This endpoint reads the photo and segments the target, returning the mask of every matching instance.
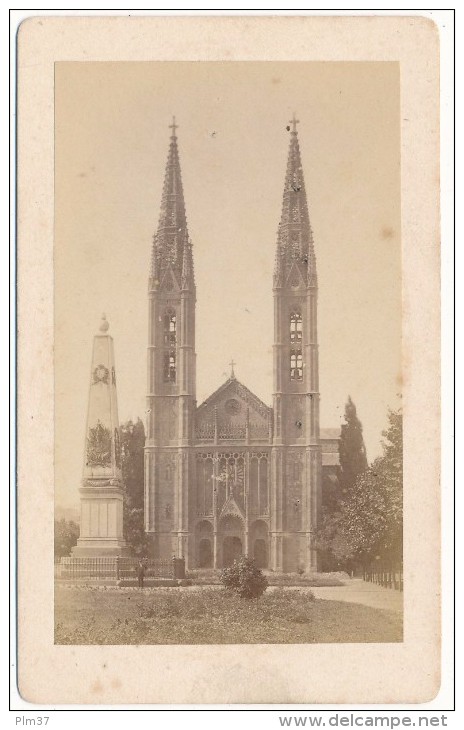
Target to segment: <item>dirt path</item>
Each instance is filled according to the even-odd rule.
[[[334,587],[324,587],[300,588],[300,590],[311,590],[317,598],[321,599],[341,601],[353,603],[359,603],[369,607],[396,611],[401,613],[403,609],[403,593],[392,589],[382,587],[372,583],[366,582],[359,578],[355,578],[348,581],[345,585]]]

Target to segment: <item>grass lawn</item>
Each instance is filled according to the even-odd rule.
[[[267,592],[258,600],[241,599],[221,588],[181,589],[151,589],[143,591],[55,586],[55,644],[214,644],[265,643],[402,642],[402,616],[397,612],[372,608],[359,604],[337,601],[315,599],[310,591],[279,589]]]
[[[264,570],[263,572],[271,586],[297,586],[330,587],[343,585],[348,576],[346,573],[309,574],[287,573],[276,573]],[[221,585],[220,574],[221,570],[205,569],[197,570],[189,570],[187,576],[195,585]]]

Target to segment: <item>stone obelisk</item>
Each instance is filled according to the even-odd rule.
[[[103,314],[98,333],[94,336],[88,407],[82,486],[79,491],[81,504],[80,537],[73,551],[73,556],[110,556],[126,554],[126,547],[123,535],[123,486],[121,468],[121,454],[114,356],[113,339],[108,333],[109,323]]]

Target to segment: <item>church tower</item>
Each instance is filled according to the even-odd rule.
[[[294,571],[298,568],[317,571],[317,555],[313,545],[314,533],[317,526],[321,497],[321,451],[319,426],[318,342],[317,337],[317,275],[313,239],[309,216],[297,130],[297,121],[294,116],[291,122],[290,141],[283,197],[282,213],[278,231],[273,288],[274,298],[274,419],[272,461],[271,518],[270,530],[271,542],[271,563],[274,570]]]
[[[172,131],[165,174],[158,227],[154,236],[148,289],[149,303],[149,326],[147,396],[147,433],[145,451],[145,529],[153,538],[153,557],[167,559],[173,556],[188,558],[189,520],[189,485],[192,481],[194,465],[193,440],[193,424],[196,405],[195,350],[195,305],[196,297],[193,266],[192,247],[188,233],[176,133],[175,117],[170,127]]]

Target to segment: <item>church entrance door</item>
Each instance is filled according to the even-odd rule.
[[[200,539],[199,548],[199,568],[208,568],[212,567],[213,562],[212,557],[212,549],[211,540],[207,538]]]
[[[239,559],[242,554],[242,542],[239,537],[231,536],[226,536],[223,541],[223,566],[227,567],[231,566],[235,559]]]
[[[257,568],[267,568],[267,550],[266,541],[261,538],[257,538],[254,543],[254,558]]]

